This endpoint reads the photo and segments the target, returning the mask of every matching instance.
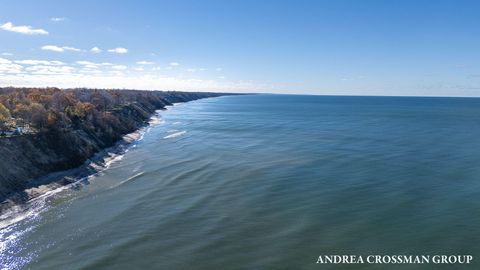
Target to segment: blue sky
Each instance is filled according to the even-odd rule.
[[[480,1],[342,1],[251,1],[247,0],[237,1],[89,1],[0,1],[0,85],[123,88],[170,90],[184,90],[361,95],[426,95],[449,96],[480,96]]]

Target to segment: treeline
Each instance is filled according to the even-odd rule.
[[[123,134],[136,128],[138,124],[138,118],[146,118],[155,110],[170,104],[195,99],[195,94],[200,98],[206,95],[214,96],[219,94],[209,93],[184,93],[172,91],[168,92],[154,91],[124,90],[84,89],[32,88],[0,88],[0,129],[4,130],[18,126],[23,126],[27,125],[40,132],[68,129],[81,130],[98,135],[110,137],[115,134]],[[141,114],[136,117],[131,117],[132,113]]]

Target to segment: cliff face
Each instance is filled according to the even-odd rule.
[[[0,138],[0,201],[4,201],[10,196],[31,186],[30,180],[44,176],[50,173],[74,168],[79,166],[94,155],[104,149],[112,146],[126,134],[134,131],[143,125],[155,111],[173,103],[189,101],[202,98],[220,96],[215,93],[162,92],[155,92],[155,98],[147,101],[143,98],[136,100],[135,93],[129,92],[130,100],[105,112],[110,120],[102,123],[100,128],[93,119],[86,119],[82,121],[93,121],[93,125],[79,124],[72,121],[72,127],[45,129],[34,134],[27,134],[19,136]]]

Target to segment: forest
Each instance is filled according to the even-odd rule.
[[[148,115],[154,110],[175,102],[182,101],[182,93],[173,91],[168,92],[152,91],[126,90],[84,89],[35,88],[0,88],[0,136],[17,136],[30,133],[47,132],[69,129],[86,131],[86,132],[106,135],[123,134],[136,128],[137,122],[128,117],[122,117],[122,115],[145,111]],[[127,110],[131,107],[142,108],[142,110]],[[190,101],[193,93],[185,93]]]

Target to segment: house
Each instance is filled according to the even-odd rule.
[[[24,127],[22,126],[17,125],[15,131],[15,133],[20,134],[22,134],[24,129]]]

